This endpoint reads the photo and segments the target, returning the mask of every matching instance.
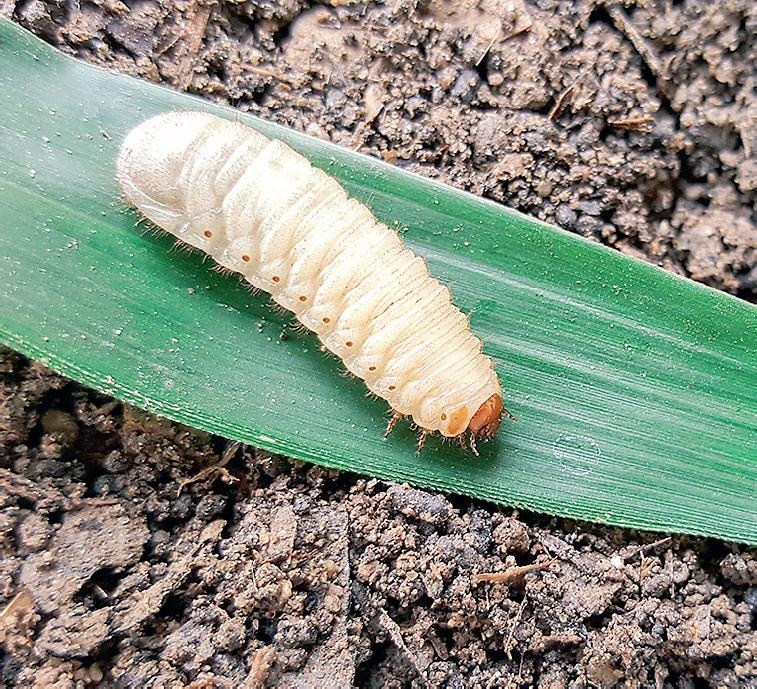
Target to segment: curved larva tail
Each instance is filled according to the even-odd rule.
[[[177,181],[188,155],[216,118],[209,114],[185,111],[173,111],[158,115],[142,123],[129,132],[122,145],[116,163],[116,179],[127,202],[137,208],[155,224],[174,234],[176,225],[182,220],[184,199]]]
[[[282,142],[269,140],[254,130],[205,113],[180,111],[161,114],[139,125],[125,138],[116,163],[116,178],[128,203],[181,241],[212,256],[222,267],[242,274],[254,287],[266,290],[278,304],[294,312],[300,321],[316,332],[324,345],[343,360],[348,370],[364,379],[371,392],[386,399],[396,414],[411,417],[424,434],[436,431],[447,437],[470,435],[472,449],[476,438],[489,439],[497,432],[503,412],[500,383],[466,319],[450,300],[448,291],[429,275],[426,264],[403,246],[398,234],[377,220],[367,208],[347,195],[340,185]]]

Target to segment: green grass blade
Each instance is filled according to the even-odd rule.
[[[560,515],[646,529],[671,530],[757,543],[755,513],[755,308],[732,297],[679,278],[506,209],[347,151],[160,87],[86,66],[62,55],[5,20],[0,33],[0,340],[77,380],[166,417],[303,460]],[[451,283],[456,304],[472,314],[472,326],[496,361],[516,423],[506,422],[497,441],[486,448],[480,461],[463,460],[458,450],[431,440],[421,457],[407,428],[384,440],[385,403],[366,399],[362,382],[339,377],[339,363],[322,355],[313,336],[279,337],[287,320],[271,311],[264,296],[251,296],[238,281],[214,274],[199,256],[169,253],[171,240],[142,234],[118,201],[112,166],[124,132],[146,117],[168,108],[204,108],[281,137],[337,177],[387,224],[405,227],[404,239],[428,259],[433,274]]]

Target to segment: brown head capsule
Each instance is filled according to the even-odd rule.
[[[469,422],[468,429],[472,440],[480,439],[483,440],[489,440],[494,437],[500,427],[501,417],[503,413],[503,402],[500,394],[494,394],[485,401],[479,408]]]

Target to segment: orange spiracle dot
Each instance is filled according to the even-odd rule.
[[[210,230],[205,230],[203,233],[206,238],[211,238],[213,234]]]
[[[323,323],[327,324],[330,323],[331,319],[329,317],[325,317],[321,320],[323,320]]]
[[[272,279],[273,282],[278,283],[280,281],[280,277],[278,276],[273,276]]]
[[[308,301],[307,300],[307,297],[305,295],[301,295],[299,298],[299,301],[304,302]]]
[[[249,262],[250,261],[250,257],[247,255],[242,255],[241,259],[245,262]]]
[[[394,385],[390,385],[389,387],[388,385],[388,390],[390,390],[391,391],[396,389],[396,386]]]
[[[447,418],[447,417],[446,413],[442,413],[441,416],[441,420],[446,420]]]
[[[376,370],[376,366],[369,366],[368,370],[370,371],[374,371]]]
[[[352,341],[348,341],[345,343],[347,347],[351,347],[353,346],[353,342]]]

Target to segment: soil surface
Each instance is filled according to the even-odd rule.
[[[75,384],[8,350],[0,350],[0,682],[10,687],[455,687],[748,687],[757,685],[757,559],[745,548],[702,539],[673,538],[557,520],[321,469],[243,447],[151,416]],[[241,0],[218,3],[102,0],[0,0],[2,13],[64,50],[86,60],[235,106],[491,198],[744,298],[755,298],[756,80],[757,21],[750,0],[621,4],[543,0],[328,2]]]

